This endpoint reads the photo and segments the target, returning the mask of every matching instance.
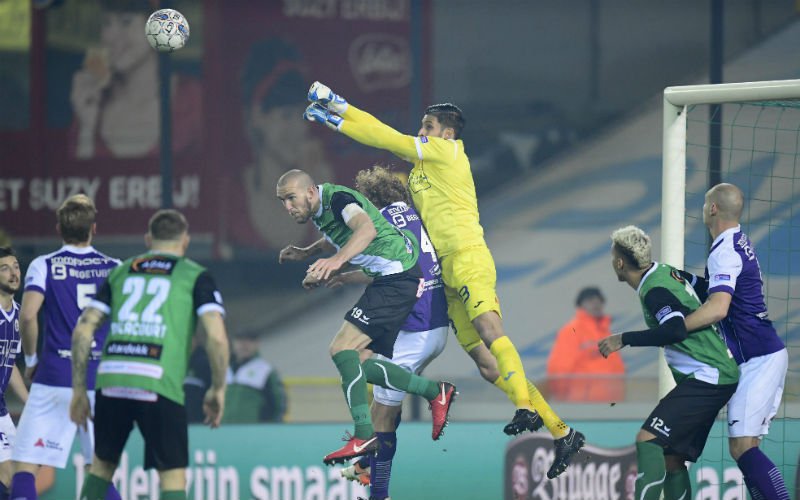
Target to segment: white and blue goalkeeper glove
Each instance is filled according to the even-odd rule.
[[[332,90],[327,86],[317,81],[313,83],[308,92],[308,100],[314,103],[318,103],[334,113],[341,114],[345,112],[349,104],[340,96],[332,92]]]
[[[318,103],[311,103],[306,109],[303,115],[303,118],[309,121],[316,122],[324,124],[330,128],[338,131],[343,121],[343,118],[333,113]]]

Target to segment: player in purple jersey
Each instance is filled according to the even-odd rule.
[[[762,436],[767,435],[770,422],[777,412],[782,396],[788,365],[788,352],[768,317],[761,272],[755,249],[747,235],[743,233],[739,222],[744,204],[744,197],[740,188],[724,182],[713,187],[706,193],[703,208],[703,220],[714,240],[709,253],[705,279],[690,275],[693,285],[705,303],[686,319],[687,330],[693,331],[715,323],[719,325],[728,346],[739,366],[740,376],[738,388],[728,404],[729,450],[744,476],[744,480],[753,499],[788,500],[789,495],[779,469],[759,448]]]
[[[96,228],[95,220],[96,210],[93,201],[84,194],[68,197],[57,210],[57,229],[63,241],[63,246],[55,252],[35,258],[27,270],[20,314],[21,335],[26,364],[26,375],[33,377],[30,396],[21,416],[12,458],[14,462],[14,475],[11,492],[14,499],[36,499],[35,475],[41,465],[65,468],[76,433],[79,437],[85,464],[90,464],[93,456],[93,429],[91,421],[86,428],[79,428],[69,420],[69,406],[72,395],[71,380],[71,336],[81,312],[105,281],[110,271],[119,264],[118,260],[107,256],[94,249],[91,244]],[[92,389],[100,353],[108,328],[97,333],[89,371],[88,388]],[[38,315],[43,306],[45,324],[40,363],[36,351],[39,332]],[[113,499],[121,498],[111,485],[107,498]],[[95,392],[91,390],[90,397],[93,405]]]
[[[423,273],[424,291],[401,328],[394,345],[392,362],[415,374],[420,374],[425,367],[442,352],[446,344],[449,320],[447,314],[447,303],[437,255],[416,211],[408,205],[408,195],[404,184],[386,168],[378,166],[359,172],[356,177],[356,188],[377,207],[381,207],[381,214],[398,229],[411,232],[420,244],[418,263]],[[374,386],[371,412],[379,445],[376,454],[364,457],[348,467],[342,469],[342,476],[371,486],[370,499],[387,499],[392,462],[397,444],[396,429],[400,416],[405,392]],[[339,274],[328,283],[329,288],[346,283],[367,283],[370,279],[361,270]]]
[[[5,397],[6,389],[10,386],[24,403],[27,399],[28,393],[19,370],[14,363],[20,351],[19,314],[19,304],[14,301],[14,294],[19,290],[21,282],[21,275],[18,261],[12,249],[7,247],[0,247],[0,434],[0,500],[8,499],[8,487],[11,483],[12,471],[11,456],[16,434],[16,430],[6,405]]]

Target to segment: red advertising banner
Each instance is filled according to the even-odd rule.
[[[413,89],[427,88],[422,53],[427,5],[409,0],[358,1],[354,0],[252,2],[247,0],[208,0],[201,2],[173,2],[190,22],[191,38],[187,46],[172,55],[173,203],[189,217],[193,233],[212,235],[221,256],[228,257],[311,241],[314,228],[296,225],[274,197],[276,180],[286,169],[303,168],[317,180],[351,184],[357,171],[374,163],[401,163],[384,153],[364,148],[302,119],[307,89],[315,79],[325,82],[348,99],[401,130],[411,132],[423,109],[410,109]],[[147,219],[160,204],[158,55],[143,38],[144,24],[150,9],[148,0],[67,1],[33,13],[28,126],[11,130],[0,122],[0,227],[16,238],[53,236],[54,210],[68,195],[82,191],[94,198],[99,210],[98,225],[104,235],[137,236],[144,232]]]

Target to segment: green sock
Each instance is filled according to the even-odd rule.
[[[422,396],[427,400],[431,400],[437,397],[439,393],[439,387],[437,382],[428,379],[414,374],[390,362],[382,360],[378,360],[370,358],[365,361],[362,365],[364,368],[368,382],[385,388],[398,390]]]
[[[88,473],[85,479],[81,490],[80,497],[81,500],[104,500],[109,486],[110,482],[100,477],[90,473]]]
[[[691,484],[687,468],[684,468],[679,471],[667,472],[665,481],[664,482],[664,496],[665,500],[691,499],[692,497]]]
[[[181,490],[172,490],[168,491],[162,491],[160,495],[160,500],[187,500],[187,496],[185,491]]]
[[[635,498],[638,500],[659,500],[661,495],[666,472],[665,467],[664,451],[662,447],[652,441],[636,442],[637,456],[638,476],[635,485]]]
[[[367,381],[360,363],[358,351],[352,350],[345,350],[337,353],[333,356],[333,360],[341,376],[342,386],[348,407],[355,425],[355,437],[362,439],[368,438],[374,434],[368,402],[367,389]]]

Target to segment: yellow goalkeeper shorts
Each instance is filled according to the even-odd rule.
[[[501,316],[500,304],[496,292],[496,271],[494,261],[488,247],[481,245],[462,249],[441,259],[442,273],[448,306],[448,313],[458,341],[465,351],[469,352],[483,341],[471,321],[480,315],[492,310]]]

